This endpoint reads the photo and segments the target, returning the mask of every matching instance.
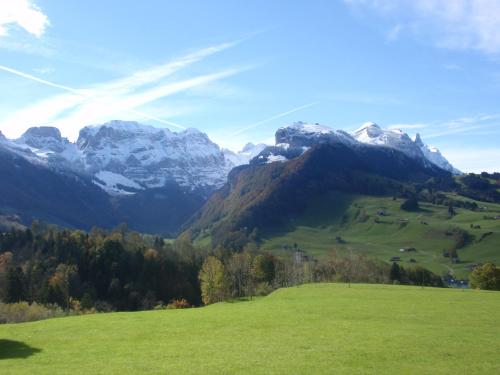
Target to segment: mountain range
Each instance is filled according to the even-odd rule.
[[[429,170],[441,170],[454,173],[460,173],[436,149],[426,146],[419,135],[413,140],[404,132],[397,130],[385,130],[373,123],[367,123],[352,134],[317,124],[299,122],[277,129],[275,146],[247,144],[240,152],[223,149],[209,139],[207,135],[195,129],[188,129],[177,133],[129,121],[112,121],[104,124],[82,128],[76,142],[69,142],[56,127],[34,127],[27,130],[20,138],[12,140],[5,138],[0,132],[0,156],[2,160],[1,172],[4,181],[0,186],[0,214],[18,215],[21,221],[27,223],[36,218],[62,225],[87,229],[94,225],[109,227],[125,222],[135,230],[171,235],[177,233],[183,223],[199,209],[215,191],[224,187],[231,169],[247,164],[265,164],[287,161],[301,156],[310,149],[322,144],[341,144],[343,152],[357,158],[366,148],[384,152],[397,151],[395,158]]]

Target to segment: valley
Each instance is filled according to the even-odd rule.
[[[193,1],[101,1],[0,0],[0,375],[165,375],[500,375],[500,0]]]

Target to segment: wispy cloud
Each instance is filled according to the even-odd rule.
[[[49,19],[36,4],[29,0],[8,0],[0,2],[0,37],[8,35],[9,31],[8,29],[13,25],[17,25],[29,33],[37,37],[41,37],[45,31],[46,27],[50,25]]]
[[[490,134],[495,133],[500,133],[500,114],[479,114],[481,115],[462,117],[450,120],[440,121],[435,121],[427,123],[397,124],[392,124],[387,127],[390,129],[414,130],[425,129],[424,138],[429,139],[444,137],[451,135],[473,133],[474,135],[478,135],[480,131]]]
[[[429,38],[436,46],[454,49],[472,49],[495,54],[500,53],[500,2],[496,0],[363,0],[344,0],[349,4],[353,6],[358,10],[363,12],[369,9],[374,10],[396,23],[389,33],[398,36],[403,30],[397,27],[403,23],[410,26],[404,29],[413,33],[420,38]]]
[[[0,70],[47,86],[66,91],[64,95],[55,95],[21,109],[7,118],[0,121],[2,131],[10,137],[18,136],[29,127],[38,124],[50,124],[60,127],[64,135],[72,139],[76,138],[79,128],[83,125],[104,121],[123,112],[133,114],[135,118],[154,120],[166,125],[184,129],[184,126],[138,109],[142,106],[168,96],[225,78],[251,68],[245,67],[226,69],[216,73],[201,75],[181,80],[166,82],[165,79],[174,73],[211,55],[232,47],[240,42],[236,41],[207,48],[188,54],[165,64],[142,70],[124,78],[94,85],[82,89],[60,84],[5,66],[0,66]]]
[[[283,112],[265,119],[246,126],[231,134],[229,135],[231,136],[235,136],[264,124],[280,118],[284,117],[288,115],[302,110],[317,104],[320,102],[312,102],[292,109],[285,112]]]
[[[447,121],[428,124],[429,132],[425,134],[425,137],[429,139],[443,137],[451,135],[471,133],[476,133],[480,130],[498,130],[500,133],[500,115],[492,114],[494,115],[486,115],[482,114],[482,115],[463,117]]]

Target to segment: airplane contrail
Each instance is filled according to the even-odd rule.
[[[2,70],[21,77],[43,84],[52,87],[57,88],[88,99],[99,100],[99,98],[94,95],[85,94],[85,90],[81,90],[70,87],[45,80],[24,72],[1,65],[0,66],[0,70]],[[126,109],[124,110],[133,114],[145,117],[152,120],[155,120],[161,123],[172,126],[182,129],[186,129],[186,127],[176,123],[153,116],[138,110],[132,109]]]
[[[247,126],[229,135],[232,136],[238,135],[248,130],[259,126],[263,124],[290,114],[304,109],[310,107],[319,103],[320,102],[312,102],[287,111],[273,116],[263,120],[257,122]]]

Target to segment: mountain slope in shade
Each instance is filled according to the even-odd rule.
[[[207,192],[200,190],[187,190],[176,184],[140,191],[135,194],[111,196],[96,185],[89,176],[69,171],[57,171],[42,164],[33,163],[0,143],[0,174],[2,178],[0,185],[0,216],[7,215],[19,217],[19,222],[29,225],[34,218],[63,226],[89,230],[94,226],[110,228],[126,222],[131,229],[151,233],[173,236],[177,234],[180,227],[207,200]]]
[[[108,195],[95,185],[86,177],[71,173],[58,173],[42,165],[34,164],[8,149],[0,148],[0,173],[2,180],[0,187],[0,209],[3,214],[18,214],[27,225],[35,218],[49,222],[66,226],[89,229],[94,225],[106,227],[116,222]]]

